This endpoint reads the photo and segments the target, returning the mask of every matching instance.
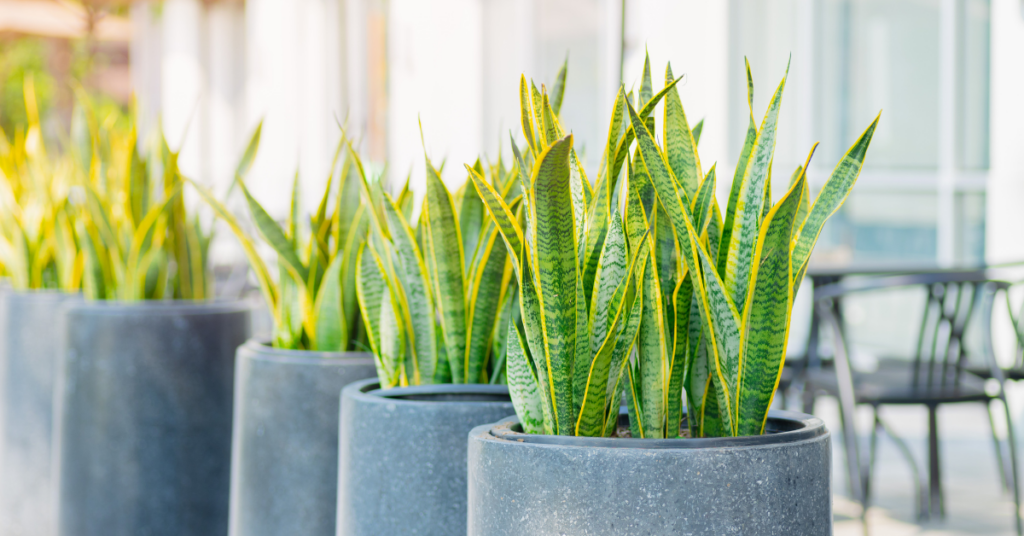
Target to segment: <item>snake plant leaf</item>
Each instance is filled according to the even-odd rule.
[[[650,64],[649,54],[645,52],[645,58],[641,81],[641,86],[638,95],[638,107],[642,109],[653,97],[653,85]]]
[[[498,243],[499,233],[496,226],[491,225],[481,241],[482,246],[480,262],[471,277],[466,297],[467,319],[467,330],[466,337],[468,341],[465,357],[465,378],[469,381],[478,381],[483,372],[493,332],[493,327],[501,306],[505,267],[508,257],[505,246]]]
[[[723,225],[721,214],[717,200],[712,199],[712,213],[709,221],[707,225],[707,243],[709,255],[713,259],[718,259]]]
[[[695,228],[699,235],[703,235],[712,221],[713,213],[713,206],[715,203],[715,193],[716,181],[715,166],[713,165],[701,182],[696,196],[693,200],[692,214],[697,218]]]
[[[530,89],[530,98],[532,106],[532,111],[536,128],[536,134],[539,151],[534,153],[535,158],[556,140],[549,137],[549,133],[553,133],[552,125],[545,124],[544,108],[545,104],[541,92],[531,80]]]
[[[737,435],[757,435],[763,433],[768,411],[777,386],[785,356],[793,297],[793,286],[790,247],[795,219],[799,209],[806,176],[802,176],[781,201],[772,208],[765,220],[755,250],[756,262],[751,273],[752,282],[742,320],[737,409]]]
[[[554,386],[551,377],[549,362],[546,356],[547,348],[544,331],[542,306],[538,294],[537,288],[534,282],[537,276],[533,273],[530,265],[526,263],[524,257],[521,261],[520,271],[522,275],[520,279],[519,294],[521,318],[523,323],[525,339],[537,378],[544,417],[546,434],[559,434],[559,415],[555,408],[554,395]],[[569,385],[569,381],[565,381],[564,385]]]
[[[670,167],[678,180],[679,184],[691,198],[697,195],[698,188],[702,175],[699,157],[696,149],[697,143],[687,121],[684,109],[677,89],[673,86],[665,98],[663,132],[665,151]],[[674,79],[670,63],[667,64],[665,76],[666,85],[670,85]]]
[[[294,248],[292,239],[287,236],[278,224],[263,208],[249,192],[244,183],[238,183],[244,195],[257,229],[267,242],[274,250],[283,264],[293,275],[299,281],[305,282],[308,277],[308,270],[299,258]]]
[[[239,162],[235,170],[234,178],[228,192],[229,196],[237,182],[238,183],[248,174],[257,153],[260,141],[263,121],[262,118],[258,123],[251,136],[242,157]]]
[[[629,341],[629,348],[633,345],[642,315],[642,299],[622,300],[615,311],[605,335],[600,342],[594,358],[588,367],[583,367],[586,371],[586,382],[581,405],[574,432],[578,436],[603,437],[606,422],[609,391],[608,387],[610,380],[617,379],[621,371],[622,358],[627,352],[623,350],[624,343],[620,344],[620,334]],[[624,287],[634,287],[633,272],[637,264],[636,256],[619,284]]]
[[[695,144],[699,144],[700,136],[701,135],[704,123],[704,119],[702,119],[692,128],[692,134]]]
[[[754,147],[742,178],[731,229],[724,276],[724,281],[727,294],[735,300],[736,307],[740,309],[744,308],[749,282],[749,277],[753,262],[753,251],[758,233],[758,222],[762,213],[765,185],[773,157],[774,151],[778,116],[789,67],[785,75],[768,105],[768,110],[755,139]]]
[[[523,336],[517,328],[515,322],[509,322],[507,340],[508,338],[507,370],[509,382],[509,393],[523,429],[525,433],[536,434],[550,433],[550,428],[546,426],[546,421],[542,402],[537,378],[531,366],[527,360]]]
[[[639,381],[641,385],[638,416],[643,424],[644,437],[655,438],[664,436],[665,407],[667,380],[666,376],[669,350],[667,346],[668,336],[665,330],[666,326],[663,297],[658,276],[652,257],[648,256],[642,275],[643,298],[642,316],[637,343],[637,374],[630,378],[634,381]]]
[[[801,195],[800,207],[795,218],[794,226],[797,232],[805,220],[810,206],[810,201],[809,188],[806,179],[803,183],[804,190]],[[790,187],[798,181],[805,173],[805,166],[798,166],[791,176]]]
[[[645,164],[659,197],[672,221],[674,230],[689,272],[693,274],[703,273],[704,277],[693,277],[700,314],[707,338],[715,342],[709,345],[712,362],[715,368],[715,381],[727,384],[725,373],[734,379],[729,385],[735,385],[735,367],[729,375],[728,367],[731,362],[734,368],[738,360],[738,340],[731,341],[725,333],[720,341],[715,335],[715,330],[724,328],[738,339],[739,317],[722,288],[716,289],[713,293],[707,290],[707,281],[712,281],[720,285],[720,281],[701,246],[694,228],[685,191],[678,188],[668,169],[665,158],[656,145],[651,134],[630,104],[629,109],[632,127],[637,133],[641,158]],[[724,353],[734,348],[734,355],[731,360],[728,355],[719,357],[719,342]],[[723,403],[727,408],[729,388],[722,388]],[[711,267],[709,275],[706,270],[699,270],[698,266]],[[735,428],[728,422],[727,431]],[[726,417],[731,416],[725,410]]]
[[[137,291],[141,283],[143,287],[141,292],[136,293],[141,296],[145,296],[144,290],[146,269],[141,269],[140,262],[146,242],[152,242],[157,221],[160,217],[164,216],[172,201],[182,194],[180,184],[175,189],[170,197],[166,198],[159,204],[151,208],[141,220],[132,237],[126,264],[126,280],[125,289],[132,291]]]
[[[475,188],[468,182],[460,191],[456,201],[460,232],[463,242],[464,266],[468,268],[473,265],[474,258],[481,235],[484,222],[484,211],[483,204]],[[478,158],[474,168],[481,176],[485,174]]]
[[[427,158],[426,162],[427,172],[427,222],[426,234],[427,250],[424,255],[436,271],[431,274],[432,289],[440,315],[440,322],[444,332],[446,351],[453,374],[453,383],[463,383],[467,381],[463,360],[466,352],[466,313],[463,258],[462,239],[452,197],[436,171]]]
[[[748,126],[744,142],[734,174],[729,195],[719,248],[718,263],[718,274],[725,274],[728,251],[731,243],[736,210],[744,175],[757,137],[757,127],[754,121],[752,104],[753,82],[749,62],[745,57],[749,117]]]
[[[550,382],[559,435],[571,435],[574,422],[572,392],[572,372],[577,324],[576,287],[578,273],[577,254],[569,175],[569,153],[572,146],[572,134],[554,143],[539,156],[532,178],[533,222],[536,239],[534,246],[538,269],[537,297],[541,313],[540,319],[544,338],[543,353]]]
[[[620,86],[616,96],[610,120],[608,135],[598,174],[594,197],[587,210],[587,232],[583,274],[584,290],[589,300],[593,293],[594,279],[608,229],[612,198],[617,187],[618,169],[613,171],[616,147],[625,107],[625,98],[624,89]]]
[[[588,329],[590,333],[590,347],[592,355],[596,355],[608,334],[612,323],[609,312],[617,309],[617,305],[613,305],[613,297],[626,276],[626,246],[622,220],[617,210],[611,213],[611,222],[598,265],[589,315],[588,324]]]
[[[358,270],[356,274],[356,293],[372,353],[376,356],[380,353],[380,330],[379,326],[381,303],[384,291],[384,275],[369,249],[366,242],[359,246],[357,256]]]
[[[403,353],[405,346],[404,332],[399,316],[399,306],[396,300],[396,291],[393,280],[385,274],[380,310],[380,320],[379,325],[381,346],[377,357],[378,375],[382,388],[390,388],[402,385],[402,375]],[[375,259],[377,263],[381,264],[380,259]]]
[[[512,264],[518,279],[523,278],[520,269],[521,261],[526,253],[523,247],[524,240],[523,232],[511,210],[502,198],[483,177],[470,167],[466,166],[471,179],[487,210],[489,215],[495,223],[506,245],[507,250],[511,257]],[[524,211],[525,213],[526,196],[523,196]]]
[[[508,383],[506,370],[507,356],[511,342],[508,336],[510,332],[507,327],[511,322],[516,322],[518,317],[514,315],[514,311],[519,311],[517,296],[518,292],[518,285],[510,280],[512,276],[511,266],[507,268],[503,283],[504,292],[498,314],[493,327],[491,355],[496,358],[488,384]]]
[[[810,208],[806,219],[801,226],[793,247],[794,282],[802,280],[810,253],[827,219],[836,212],[848,196],[861,171],[865,157],[879,119],[880,113],[850,148],[833,171]]]
[[[278,285],[280,297],[274,325],[274,346],[281,348],[303,348],[303,326],[304,312],[302,300],[304,282],[296,279],[293,272],[283,266],[279,266],[279,276]]]
[[[559,70],[552,88],[551,99],[551,107],[556,117],[558,116],[563,102],[568,61],[568,53],[560,69]]]
[[[773,165],[769,162],[769,167],[764,189],[764,199],[762,203],[762,211],[758,221],[758,227],[760,230],[760,227],[770,211],[772,207],[772,190],[771,186],[772,172]]]
[[[717,369],[715,378],[719,391],[719,406],[724,415],[723,420],[735,436],[737,427],[734,417],[740,362],[740,336],[741,318],[735,306],[726,292],[724,284],[715,271],[714,263],[702,248],[697,248],[700,257],[710,321],[713,331],[708,337],[709,344],[713,342],[717,349],[715,363]]]
[[[235,217],[213,194],[210,190],[185,176],[186,180],[212,209],[217,216],[228,225],[242,246],[249,264],[255,275],[267,303],[272,311],[277,308],[278,298],[277,289],[264,262],[258,253],[250,237],[245,233]]]
[[[671,360],[668,365],[668,382],[666,412],[666,423],[665,438],[672,438],[679,437],[682,414],[683,387],[687,369],[687,335],[689,331],[690,305],[692,301],[693,287],[689,274],[680,280],[674,289],[671,298],[672,310],[670,316],[672,335],[670,353]]]
[[[539,154],[540,148],[538,144],[536,130],[533,121],[532,106],[530,94],[525,75],[521,75],[520,80],[520,96],[521,126],[529,148],[534,154]],[[518,154],[518,150],[513,141],[513,148]]]
[[[317,294],[315,304],[315,329],[312,349],[319,351],[341,352],[348,348],[348,323],[344,315],[342,281],[342,268],[344,257],[340,255],[334,257],[327,269],[322,283]]]
[[[406,305],[403,309],[408,312],[410,329],[409,340],[416,369],[419,373],[419,381],[429,382],[434,375],[437,353],[434,314],[434,303],[430,291],[427,269],[413,231],[389,195],[385,194],[384,210],[402,273],[402,280]]]

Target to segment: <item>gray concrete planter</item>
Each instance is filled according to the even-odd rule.
[[[5,289],[0,292],[0,409],[0,534],[7,536],[51,536],[55,529],[52,460],[52,429],[54,418],[54,389],[64,332],[63,308],[69,301],[80,300],[80,296],[56,291],[17,291]]]
[[[124,303],[86,302],[70,307],[67,314],[67,350],[64,357],[62,383],[57,389],[61,412],[58,425],[59,531],[60,536],[179,536],[185,534],[223,534],[227,529],[234,352],[249,335],[249,309],[244,304],[217,302],[202,303],[169,301]]]
[[[333,536],[335,532],[339,415],[340,394],[343,387],[355,381],[376,376],[374,361],[369,354],[316,352],[275,349],[253,339],[239,349],[235,378],[235,408],[232,453],[230,536]]]
[[[351,384],[342,391],[338,480],[338,511],[337,536],[370,536],[408,534],[427,536],[448,536],[466,534],[466,501],[467,433],[476,426],[497,421],[515,413],[506,386],[497,385],[451,384],[410,387],[380,390],[376,379]]]
[[[807,536],[832,535],[831,462],[830,434],[820,419],[800,413],[770,412],[768,435],[740,438],[655,440],[612,438],[582,438],[523,434],[515,418],[475,428],[469,435],[468,536],[526,536],[715,535],[758,536],[788,534]]]

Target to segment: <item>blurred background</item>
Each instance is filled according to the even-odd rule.
[[[589,168],[596,169],[613,98],[620,84],[638,87],[645,54],[649,51],[657,89],[670,60],[690,122],[706,120],[699,148],[706,168],[716,161],[720,176],[731,176],[748,123],[744,59],[749,58],[754,80],[754,118],[760,123],[770,96],[790,65],[775,161],[777,173],[786,174],[802,162],[813,141],[822,142],[809,173],[813,191],[880,109],[884,111],[862,175],[848,202],[826,227],[812,261],[817,270],[966,268],[1024,260],[1024,98],[1024,3],[1020,0],[389,0],[0,0],[0,126],[9,137],[25,120],[22,81],[33,76],[46,135],[56,140],[70,122],[76,88],[83,88],[108,106],[137,106],[142,129],[162,128],[185,174],[224,192],[251,131],[263,120],[262,143],[247,183],[273,215],[285,214],[287,184],[298,169],[309,209],[325,182],[341,124],[360,140],[375,169],[397,183],[411,174],[413,188],[422,192],[423,174],[420,123],[429,155],[454,170],[482,155],[509,158],[508,135],[521,142],[517,95],[519,74],[550,84],[565,58],[569,66],[562,122],[573,132]],[[915,522],[905,467],[893,462],[878,483],[878,534],[1011,534],[1008,496],[1000,489],[986,437],[950,425],[943,438],[979,437],[946,458],[949,519],[920,528]],[[853,364],[869,367],[874,355],[913,345],[914,335],[899,320],[922,315],[919,300],[890,293],[851,300],[845,317],[858,344]],[[837,531],[860,532],[855,503],[843,498],[842,476],[837,477]],[[790,353],[802,353],[809,328],[809,291],[797,308]],[[1009,322],[997,314],[995,339],[1000,360],[1012,359],[1014,340]],[[221,265],[245,262],[230,236],[222,232],[212,253]],[[1010,401],[1018,424],[1024,398],[1011,388]],[[451,170],[444,179],[455,187],[466,177]],[[830,421],[834,408],[823,402],[817,409]],[[953,419],[970,429],[972,417]]]

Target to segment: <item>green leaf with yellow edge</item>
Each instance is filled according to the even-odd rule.
[[[549,385],[554,405],[559,435],[570,435],[575,419],[572,396],[572,367],[574,358],[577,321],[576,288],[578,270],[573,211],[570,188],[569,151],[572,146],[572,134],[555,142],[539,156],[532,176],[533,219],[538,276],[537,295],[541,312],[541,324],[544,340],[543,356],[546,362]]]
[[[663,135],[665,150],[669,165],[678,181],[679,185],[684,189],[691,198],[696,195],[702,176],[700,161],[697,151],[697,143],[694,135],[689,126],[677,89],[673,86],[665,97]],[[671,84],[674,79],[670,63],[666,67],[665,80],[667,85]]]
[[[467,381],[477,381],[483,371],[490,346],[494,323],[498,315],[501,302],[505,268],[508,257],[504,244],[499,243],[499,233],[496,227],[491,226],[481,240],[481,255],[480,262],[472,274],[466,298],[467,316],[467,336],[468,343],[466,348],[465,363]]]
[[[540,387],[533,369],[527,359],[525,350],[526,344],[514,321],[508,323],[508,341],[507,366],[509,393],[524,432],[532,434],[544,434],[550,430],[545,425],[545,419],[540,392]]]
[[[725,274],[728,251],[731,242],[737,204],[746,169],[757,137],[757,127],[754,121],[752,105],[753,83],[749,62],[745,59],[747,83],[748,108],[750,112],[748,124],[744,142],[734,174],[729,195],[719,248],[717,265],[719,274]]]
[[[879,119],[880,113],[851,147],[836,167],[812,204],[795,240],[793,246],[794,281],[802,280],[810,254],[827,219],[836,212],[848,196],[862,169],[865,157]]]
[[[315,321],[315,335],[313,341],[313,350],[335,352],[341,352],[347,350],[349,330],[342,305],[342,293],[341,270],[344,259],[343,256],[336,256],[331,262],[326,271],[323,280],[316,297],[314,317]]]
[[[292,273],[296,280],[304,282],[308,279],[308,270],[299,258],[294,248],[294,243],[282,230],[278,224],[263,208],[249,192],[244,183],[238,183],[244,195],[255,225],[260,233],[277,254],[280,262]]]
[[[756,262],[751,273],[752,282],[742,320],[737,409],[737,435],[757,435],[763,433],[768,411],[777,386],[785,356],[788,337],[793,296],[792,271],[790,249],[795,219],[800,206],[804,175],[768,214],[762,227],[755,251]]]
[[[753,251],[758,234],[758,223],[762,214],[765,186],[774,153],[777,123],[786,77],[784,77],[770,101],[767,112],[755,139],[753,150],[743,175],[735,207],[735,216],[729,233],[730,239],[723,278],[727,295],[734,300],[737,308],[742,309],[745,303],[753,261]]]
[[[467,345],[466,306],[464,299],[465,294],[462,240],[453,199],[437,172],[427,159],[427,202],[423,205],[427,208],[426,249],[424,255],[436,271],[436,276],[431,278],[433,295],[436,299],[435,307],[439,310],[441,323],[444,333],[446,350],[453,374],[453,383],[466,383],[464,359]]]

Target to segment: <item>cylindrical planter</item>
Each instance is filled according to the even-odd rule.
[[[124,303],[88,302],[68,308],[66,351],[58,394],[62,412],[59,421],[59,535],[64,536],[178,536],[186,534],[223,534],[227,531],[234,357],[236,349],[249,335],[249,307],[239,303],[166,301]]]
[[[54,418],[54,388],[59,355],[62,350],[64,322],[63,307],[70,301],[79,300],[81,296],[57,291],[17,291],[5,289],[0,292],[0,534],[7,536],[51,536],[55,529],[55,520],[52,465],[52,430]]]
[[[831,450],[829,433],[820,419],[800,413],[774,411],[769,414],[767,435],[733,438],[663,439],[590,438],[523,434],[516,418],[475,428],[469,435],[468,536],[617,536],[628,534],[659,536],[680,534],[761,536],[787,534],[807,536],[832,535]]]
[[[351,384],[342,391],[338,483],[338,517],[337,536],[372,536],[406,534],[426,536],[449,536],[466,534],[467,434],[476,426],[497,421],[515,413],[506,385],[451,384],[420,386],[380,390],[376,379]]]
[[[235,377],[235,406],[232,459],[230,536],[334,536],[336,515],[339,408],[340,394],[343,387],[355,381],[376,376],[374,361],[370,354],[314,352],[276,349],[253,339],[239,349]]]

